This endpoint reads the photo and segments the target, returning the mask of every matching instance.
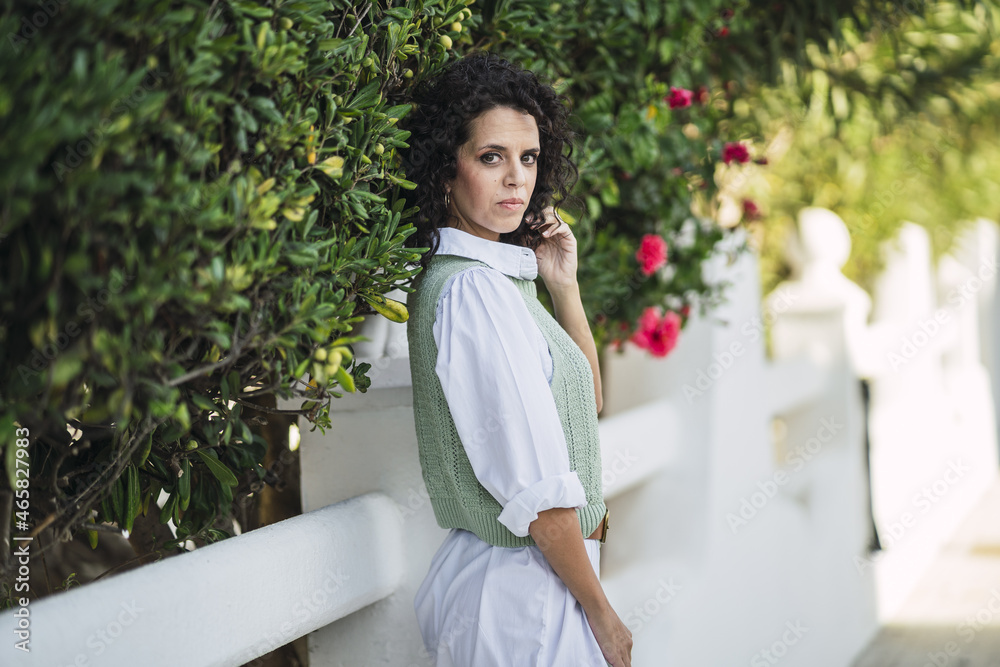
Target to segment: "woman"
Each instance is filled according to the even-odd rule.
[[[423,474],[438,524],[451,530],[434,557],[414,603],[425,646],[439,666],[478,667],[630,666],[631,634],[610,605],[598,580],[600,543],[608,526],[602,494],[597,418],[601,399],[596,347],[580,300],[575,237],[550,206],[554,193],[564,199],[575,178],[565,108],[560,97],[534,75],[490,54],[477,54],[456,62],[418,91],[405,126],[411,133],[405,172],[417,185],[410,202],[421,207],[410,247],[429,247],[409,301],[408,337],[414,392],[414,411]],[[541,275],[554,302],[555,318],[536,299],[535,277]]]

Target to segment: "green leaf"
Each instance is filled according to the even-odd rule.
[[[132,532],[134,520],[141,508],[141,498],[139,476],[138,469],[130,463],[126,468],[127,485],[126,492],[126,509],[123,530]]]
[[[413,11],[404,7],[388,8],[385,13],[394,18],[404,21],[411,20],[413,17]]]
[[[330,178],[337,181],[343,174],[343,169],[345,162],[344,158],[339,156],[332,156],[315,165],[315,167],[320,170]]]
[[[180,498],[180,507],[183,511],[187,509],[191,498],[191,481],[192,471],[189,457],[182,458],[181,468],[182,474],[178,481],[178,491]]]
[[[204,451],[198,450],[197,452],[203,461],[212,473],[220,482],[225,487],[238,485],[238,481],[236,477],[227,466],[215,458],[205,453]]]

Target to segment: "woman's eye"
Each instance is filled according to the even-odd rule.
[[[538,158],[537,154],[526,154],[522,159],[525,163],[530,164],[535,164]]]
[[[500,156],[496,153],[487,153],[480,158],[484,163],[489,164],[494,164],[499,161]]]

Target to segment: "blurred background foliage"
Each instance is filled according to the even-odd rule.
[[[29,429],[32,533],[47,529],[58,541],[86,531],[128,530],[136,553],[176,552],[187,539],[198,545],[228,536],[239,505],[254,504],[257,490],[276,481],[263,465],[269,442],[262,427],[299,417],[327,429],[330,398],[367,387],[366,366],[352,356],[357,324],[366,316],[402,319],[404,310],[381,295],[412,280],[416,253],[399,189],[411,187],[395,153],[408,139],[395,123],[407,113],[407,88],[468,51],[486,48],[518,60],[553,82],[573,104],[581,178],[574,201],[561,202],[581,243],[580,289],[599,345],[630,335],[643,308],[661,304],[687,318],[691,308],[706,309],[723,297],[724,286],[704,283],[700,267],[719,241],[744,224],[756,240],[776,238],[785,221],[804,203],[839,206],[855,232],[857,276],[866,270],[864,247],[888,235],[914,197],[902,193],[868,221],[865,209],[920,143],[949,138],[949,154],[983,150],[974,132],[992,132],[990,67],[997,56],[985,6],[887,2],[739,2],[419,0],[392,3],[304,0],[298,2],[103,0],[82,4],[0,0],[0,141],[7,157],[0,165],[0,362],[0,440],[6,472],[0,485],[0,533],[15,529],[16,426]],[[972,171],[914,172],[905,186],[917,194],[933,177],[961,200],[962,176],[989,180],[989,156],[981,154]],[[634,256],[642,236],[657,234],[669,243],[668,264],[647,277]],[[175,525],[177,538],[158,542],[140,524]],[[935,217],[951,221],[957,208],[939,200]],[[671,88],[691,92],[690,103],[670,104]],[[733,143],[747,148],[742,158],[722,159]],[[277,410],[276,398],[297,399],[297,410]],[[770,276],[782,275],[779,253],[770,255]],[[741,200],[751,197],[762,201],[763,217]],[[9,549],[0,558],[9,579]]]
[[[997,3],[928,3],[921,15],[905,11],[891,15],[891,21],[866,33],[850,18],[840,21],[841,43],[829,43],[825,50],[811,44],[804,50],[810,66],[802,70],[786,59],[780,65],[781,76],[774,83],[756,82],[745,89],[745,100],[734,106],[733,124],[769,158],[766,169],[750,169],[741,179],[719,178],[736,199],[747,197],[759,202],[768,215],[759,230],[764,290],[768,292],[791,273],[785,248],[798,211],[805,206],[823,206],[836,212],[848,223],[853,249],[844,272],[870,292],[883,264],[880,245],[894,237],[905,220],[927,228],[935,260],[948,251],[965,228],[978,217],[998,218],[1000,195],[1000,42]]]

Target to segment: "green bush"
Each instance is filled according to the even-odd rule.
[[[0,263],[3,286],[0,344],[5,371],[0,386],[0,440],[5,448],[8,489],[16,485],[15,423],[30,431],[32,522],[50,521],[58,536],[107,520],[129,530],[138,511],[153,511],[161,489],[170,495],[159,519],[174,519],[179,538],[218,539],[212,518],[229,510],[239,478],[262,479],[266,444],[240,415],[267,393],[307,398],[300,412],[321,426],[329,426],[328,397],[366,387],[365,367],[351,358],[352,329],[364,314],[386,309],[379,296],[414,274],[405,263],[416,255],[402,244],[411,231],[398,189],[407,185],[396,154],[407,138],[395,125],[408,108],[387,102],[387,92],[440,65],[447,53],[433,24],[452,19],[465,5],[453,0],[414,2],[393,9],[314,0],[289,3],[102,1],[58,4],[41,27],[24,30],[37,4],[7,2],[0,26],[8,51],[0,61],[4,199]],[[309,373],[312,387],[298,379]]]
[[[756,21],[771,3],[549,2],[414,0],[399,3],[302,0],[296,2],[104,0],[87,2],[4,0],[0,23],[6,52],[0,60],[0,139],[7,158],[0,163],[0,291],[0,440],[6,471],[0,493],[9,499],[29,458],[33,525],[50,525],[61,538],[106,521],[130,530],[138,513],[154,512],[161,491],[168,495],[158,519],[176,524],[178,540],[211,541],[225,536],[212,522],[231,510],[234,486],[262,479],[265,444],[242,413],[271,396],[302,399],[300,414],[321,428],[329,427],[329,399],[367,387],[366,365],[352,358],[353,328],[367,314],[403,318],[401,306],[381,296],[396,286],[408,292],[418,251],[399,189],[410,187],[396,154],[408,137],[395,125],[405,114],[407,88],[466,51],[487,48],[517,59],[547,77],[572,100],[580,133],[580,209],[568,209],[581,244],[581,290],[599,345],[629,335],[644,306],[707,307],[720,297],[722,286],[703,283],[700,264],[727,231],[713,224],[716,167],[725,143],[742,139],[731,123],[736,78],[745,76],[768,37],[756,34]],[[662,235],[670,244],[668,269],[648,277],[639,273],[634,251],[644,234]],[[698,90],[700,103],[672,110],[664,98],[672,87]],[[799,22],[813,16],[806,0],[788,5]],[[27,429],[26,447],[16,446],[15,429]],[[824,28],[814,20],[805,33]]]

